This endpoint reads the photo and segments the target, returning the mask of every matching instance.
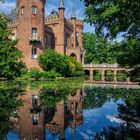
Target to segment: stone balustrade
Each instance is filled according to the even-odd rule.
[[[30,37],[29,38],[29,42],[40,42],[41,41],[41,37],[39,36],[32,36]]]
[[[118,68],[120,66],[117,64],[83,64],[83,67],[86,68]]]

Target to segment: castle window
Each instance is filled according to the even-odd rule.
[[[32,28],[32,36],[37,36],[37,28]]]
[[[47,36],[45,36],[45,44],[47,44]]]
[[[32,57],[33,59],[37,58],[37,48],[33,47],[32,48]]]
[[[77,31],[76,33],[76,48],[80,47],[79,46],[78,37],[79,37],[79,33]]]
[[[32,14],[36,15],[37,13],[37,7],[33,6],[32,9]]]
[[[24,15],[25,7],[23,5],[21,8],[21,15]]]

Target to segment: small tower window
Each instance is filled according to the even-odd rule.
[[[32,9],[32,14],[35,15],[37,14],[37,7],[33,6]]]
[[[37,28],[32,28],[32,36],[37,36]]]
[[[47,36],[45,36],[45,44],[47,44]]]
[[[32,49],[32,57],[33,59],[37,58],[37,49],[38,48],[34,47]]]
[[[21,15],[24,15],[25,7],[23,5],[21,8]]]

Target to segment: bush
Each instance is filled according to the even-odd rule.
[[[131,81],[136,82],[140,82],[140,66],[138,66],[134,68],[135,69],[130,72],[131,80]]]
[[[82,67],[80,63],[78,63],[74,58],[64,55],[66,56],[63,56],[54,51],[55,50],[50,49],[46,49],[43,53],[39,58],[39,60],[38,58],[40,64],[43,68],[46,72],[46,70],[48,71],[52,71],[52,70],[56,72],[61,74],[62,76],[66,77],[79,76],[84,74],[83,68]]]
[[[37,80],[37,79],[41,78],[41,75],[39,70],[37,69],[31,69],[27,74],[27,75],[29,78],[33,78]]]
[[[38,80],[40,78],[52,78],[61,77],[61,74],[60,74],[53,70],[49,71],[41,71],[41,72],[37,69],[33,68],[35,69],[32,69],[28,72],[23,72],[25,73],[21,76],[24,78],[32,78],[36,80]]]
[[[44,78],[52,78],[61,77],[61,74],[60,74],[53,70],[47,72],[43,71],[45,72],[40,72],[41,77]]]

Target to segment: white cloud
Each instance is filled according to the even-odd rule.
[[[6,13],[10,13],[12,9],[14,9],[16,7],[16,3],[14,2],[3,2],[5,3],[1,2],[0,3],[0,10],[1,14],[2,12]]]
[[[114,116],[108,115],[106,115],[106,118],[110,120],[112,122],[120,123],[124,123],[124,121]]]

